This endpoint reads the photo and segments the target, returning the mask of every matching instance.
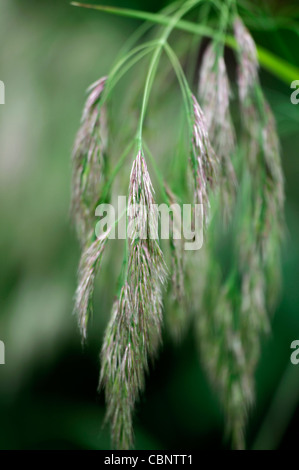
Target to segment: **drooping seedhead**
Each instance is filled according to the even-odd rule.
[[[259,66],[256,45],[249,31],[244,24],[240,17],[236,17],[234,24],[234,29],[235,35],[239,48],[239,58],[240,62],[238,76],[238,87],[240,100],[245,103],[252,89],[258,82],[258,78]]]
[[[83,250],[80,261],[78,271],[78,283],[75,296],[74,314],[77,315],[79,327],[83,342],[87,339],[87,326],[89,318],[92,313],[92,299],[94,288],[95,278],[101,262],[103,253],[108,237],[108,231],[104,237],[95,240]]]
[[[235,131],[230,111],[230,101],[231,91],[225,63],[223,55],[218,56],[215,50],[215,46],[212,42],[207,48],[204,54],[202,64],[200,69],[199,90],[199,96],[206,119],[207,126],[211,143],[219,160],[219,183],[222,200],[222,211],[225,215],[225,219],[229,220],[232,210],[232,206],[236,199],[237,179],[232,161],[236,148],[236,138]]]
[[[161,339],[162,309],[162,300],[161,289],[165,279],[166,271],[163,255],[156,238],[151,238],[152,233],[156,235],[157,223],[157,210],[153,196],[153,189],[145,160],[140,151],[134,161],[130,177],[128,211],[128,221],[131,226],[126,265],[125,280],[118,300],[114,306],[111,320],[106,330],[101,356],[101,372],[100,383],[105,389],[107,408],[107,419],[111,424],[112,437],[117,448],[124,449],[131,448],[133,441],[133,435],[132,416],[135,404],[144,383],[144,377],[147,370],[149,358],[153,358]]]
[[[100,102],[104,89],[105,84],[107,80],[105,76],[93,84],[88,90],[89,94],[83,110],[80,129],[77,134],[73,150],[72,159],[73,166],[71,212],[71,215],[76,227],[78,237],[83,248],[87,243],[93,231],[94,211],[100,195],[101,186],[104,178],[105,156],[107,145],[107,131],[106,112],[105,107],[100,107]]]
[[[193,151],[194,163],[193,167],[195,183],[195,204],[202,204],[205,221],[206,224],[208,222],[209,198],[209,190],[215,187],[218,174],[218,159],[210,142],[206,120],[203,112],[195,96],[192,96],[194,117],[193,126]]]

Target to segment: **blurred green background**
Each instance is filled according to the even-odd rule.
[[[72,7],[65,0],[0,0],[0,79],[6,84],[6,104],[0,107],[0,338],[6,345],[6,365],[0,365],[0,449],[110,449],[109,429],[102,427],[104,408],[103,394],[97,395],[99,356],[103,333],[110,311],[112,292],[106,295],[107,284],[97,286],[95,300],[95,313],[87,346],[82,349],[75,319],[72,314],[79,249],[69,221],[70,183],[71,177],[70,154],[84,101],[84,91],[90,83],[108,72],[125,39],[134,31],[139,22],[105,15]],[[257,400],[249,418],[247,437],[248,447],[289,449],[297,447],[299,435],[299,368],[290,364],[290,343],[299,337],[299,158],[299,107],[290,103],[291,87],[262,71],[261,78],[267,97],[275,112],[281,138],[286,187],[287,236],[283,251],[283,292],[274,318],[272,336],[263,342],[262,354],[257,373]],[[147,382],[146,391],[139,403],[135,419],[136,449],[224,449],[228,446],[223,436],[223,417],[216,396],[211,389],[199,364],[193,336],[191,331],[177,348],[165,335],[164,346]],[[265,9],[294,16],[291,30],[284,27],[266,29],[254,28],[252,32],[257,42],[291,63],[298,66],[299,27],[297,1],[263,1]],[[156,11],[168,2],[128,0],[121,2],[116,0],[105,4]]]

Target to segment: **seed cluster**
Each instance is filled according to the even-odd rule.
[[[176,338],[180,337],[192,320],[201,361],[222,402],[228,430],[235,448],[245,448],[245,428],[249,409],[254,400],[254,374],[259,355],[261,335],[270,330],[269,314],[275,302],[279,285],[279,262],[283,223],[284,188],[279,145],[274,116],[264,96],[259,82],[257,53],[254,41],[240,17],[235,16],[232,24],[237,44],[238,77],[237,82],[239,112],[234,117],[231,104],[234,99],[224,57],[224,49],[213,39],[204,52],[199,74],[198,97],[191,90],[186,80],[181,77],[187,102],[189,130],[189,171],[193,176],[193,203],[200,205],[205,237],[199,257],[184,253],[184,243],[173,236],[178,213],[174,210],[171,217],[172,235],[169,242],[171,264],[170,287],[167,292],[168,271],[158,236],[158,218],[153,189],[140,134],[129,180],[127,218],[128,231],[118,297],[114,303],[102,346],[99,389],[104,389],[107,406],[106,418],[111,426],[113,445],[120,450],[133,447],[133,415],[136,403],[143,389],[150,360],[155,357],[162,338],[163,302],[166,298],[166,324]],[[102,258],[111,228],[99,239],[94,235],[95,209],[101,198],[103,187],[107,182],[105,157],[109,151],[106,103],[103,98],[108,79],[104,77],[90,87],[73,153],[72,215],[82,249],[74,308],[83,340],[87,339],[88,321],[91,313],[96,274],[100,270]],[[179,199],[174,192],[172,181],[163,182],[162,191],[169,205],[179,205]],[[219,257],[219,250],[224,238],[231,247],[231,258],[225,265]],[[194,210],[192,224],[197,214]]]

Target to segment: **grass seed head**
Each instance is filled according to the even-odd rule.
[[[250,33],[239,16],[237,17],[234,23],[234,27],[235,37],[239,47],[239,60],[238,81],[240,102],[245,102],[252,89],[258,81],[258,74],[259,66],[258,62],[256,45]]]
[[[230,98],[231,92],[224,57],[216,55],[214,44],[212,43],[207,48],[204,55],[202,65],[200,72],[199,89],[199,96],[206,119],[209,136],[212,145],[220,161],[219,181],[223,210],[226,220],[228,220],[232,210],[232,205],[236,198],[237,180],[234,168],[231,159],[235,152],[236,142],[235,132],[230,112]]]
[[[78,237],[82,247],[86,244],[91,235],[93,230],[94,212],[100,193],[101,183],[103,179],[104,167],[104,156],[107,146],[107,134],[106,111],[104,106],[99,109],[99,102],[105,86],[106,78],[102,78],[89,88],[89,95],[85,104],[82,116],[80,129],[77,134],[73,150],[72,160],[73,164],[72,189],[71,214],[76,227]]]
[[[92,311],[92,299],[94,288],[95,277],[100,265],[105,245],[107,240],[107,235],[105,238],[97,239],[84,249],[81,256],[78,272],[78,284],[75,296],[75,301],[74,312],[78,318],[79,328],[84,342],[87,337],[87,328],[88,320]]]
[[[202,204],[205,220],[206,223],[208,219],[209,201],[209,191],[211,188],[215,188],[217,179],[217,173],[218,159],[213,149],[209,138],[207,125],[204,114],[195,96],[192,96],[194,117],[193,132],[193,152],[195,160],[194,170],[195,184],[195,202],[198,204]]]

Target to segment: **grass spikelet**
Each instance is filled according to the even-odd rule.
[[[238,192],[238,209],[235,215],[235,256],[238,263],[233,269],[228,289],[219,287],[223,294],[215,306],[214,323],[217,319],[216,312],[223,303],[222,311],[226,311],[232,323],[230,328],[226,325],[222,325],[222,337],[228,334],[237,339],[237,343],[230,340],[230,344],[238,344],[236,352],[228,357],[225,352],[228,348],[229,342],[220,343],[219,359],[210,368],[209,372],[214,378],[222,376],[227,368],[229,372],[224,382],[215,379],[226,412],[234,447],[244,449],[244,430],[247,419],[247,414],[254,397],[254,373],[259,356],[261,335],[270,332],[269,310],[274,302],[274,292],[278,287],[279,255],[281,218],[283,199],[283,181],[280,162],[278,142],[274,119],[261,90],[257,74],[258,70],[254,42],[249,33],[239,19],[235,22],[235,34],[240,46],[239,56],[239,92],[242,120],[244,132],[241,177],[242,190]],[[210,341],[213,336],[206,331],[206,341]],[[240,294],[236,293],[237,282],[240,283]],[[216,364],[223,364],[217,374]],[[201,337],[205,336],[202,330]],[[268,296],[267,289],[271,292]]]
[[[197,330],[202,362],[221,399],[224,408],[227,424],[227,430],[232,439],[234,448],[241,449],[245,448],[245,428],[248,412],[254,400],[254,374],[259,357],[261,336],[270,332],[269,308],[273,307],[279,284],[279,255],[284,193],[278,141],[274,117],[263,95],[258,78],[258,66],[254,41],[240,19],[235,21],[235,33],[240,47],[238,55],[239,64],[238,73],[239,94],[243,131],[242,146],[240,150],[240,183],[238,187],[237,200],[232,222],[233,257],[229,273],[225,278],[221,264],[216,264],[219,241],[215,235],[218,230],[217,223],[208,229],[206,247],[208,264],[202,304],[197,323]],[[207,50],[203,65],[200,88],[203,98],[207,100],[206,106],[213,106],[213,100],[217,103],[217,91],[211,99],[205,90],[209,89],[208,78],[215,84],[217,71],[212,53]],[[213,208],[215,219],[224,201],[216,198]],[[221,157],[221,149],[216,145],[217,149]]]
[[[163,255],[157,240],[154,236],[157,235],[157,210],[152,193],[153,191],[152,185],[145,160],[140,151],[133,164],[130,181],[129,199],[128,206],[133,211],[134,223],[134,228],[131,232],[130,236],[131,240],[129,248],[128,267],[127,279],[134,299],[135,312],[137,317],[143,352],[146,357],[148,355],[153,356],[160,339],[161,333],[162,311],[162,303],[161,286],[164,286],[166,275],[166,267]]]
[[[88,320],[92,312],[92,297],[93,295],[95,278],[101,262],[102,256],[107,239],[107,233],[105,236],[97,239],[84,249],[81,256],[78,272],[78,285],[75,296],[75,300],[74,313],[77,315],[78,319],[79,328],[82,336],[82,340],[85,341],[87,337],[87,328]]]
[[[240,101],[245,102],[252,89],[258,81],[258,73],[259,67],[256,46],[254,40],[240,17],[236,17],[234,24],[234,29],[236,40],[239,46],[239,60],[240,62],[238,74],[238,85]]]
[[[264,104],[265,114],[265,122],[262,134],[263,150],[267,167],[267,172],[271,175],[272,183],[272,191],[275,195],[275,202],[277,209],[280,213],[279,218],[282,219],[284,200],[284,180],[281,163],[280,150],[280,145],[274,115],[269,105],[265,100]]]
[[[210,142],[206,120],[203,112],[195,96],[192,96],[194,117],[193,136],[193,153],[195,160],[194,166],[195,190],[195,203],[202,204],[205,223],[208,221],[209,199],[209,189],[215,187],[217,176],[217,168],[218,160]]]
[[[141,356],[140,345],[134,310],[134,304],[130,289],[126,282],[121,291],[120,298],[114,303],[112,316],[106,331],[101,354],[101,365],[100,386],[104,386],[107,405],[106,419],[111,423],[111,432],[114,446],[119,449],[127,449],[133,446],[133,430],[132,417],[134,406],[140,392],[144,386],[144,380],[145,366],[143,357]]]
[[[242,450],[245,446],[244,431],[248,412],[253,400],[255,362],[251,358],[258,356],[259,344],[251,343],[252,351],[247,350],[249,330],[256,331],[256,325],[249,325],[250,319],[247,312],[243,311],[235,294],[233,278],[224,283],[222,279],[223,275],[219,266],[215,265],[212,248],[209,243],[206,254],[207,268],[203,290],[203,297],[200,310],[197,314],[196,331],[198,338],[201,361],[213,386],[216,390],[221,400],[225,415],[226,423],[226,432],[231,437],[234,448]],[[247,334],[244,327],[247,321]],[[250,338],[256,339],[256,336]],[[244,315],[245,319],[241,320]]]
[[[73,164],[71,214],[76,227],[78,237],[83,248],[93,230],[93,221],[94,211],[99,197],[101,184],[103,178],[104,166],[104,155],[106,151],[107,143],[107,135],[106,112],[105,108],[99,109],[98,105],[105,86],[106,76],[97,81],[88,89],[89,95],[85,104],[82,116],[81,126],[77,134],[74,146],[72,158]]]
[[[204,55],[202,65],[200,72],[199,89],[199,96],[205,116],[210,140],[217,155],[220,161],[219,181],[224,213],[227,221],[232,209],[232,205],[235,200],[236,196],[237,181],[235,171],[231,159],[235,152],[236,138],[230,111],[230,96],[231,92],[224,59],[222,55],[218,56],[215,50],[215,46],[212,42],[207,48]]]
[[[156,208],[152,193],[153,189],[145,161],[140,151],[133,164],[130,180],[128,211],[130,226],[134,218],[134,224],[131,230],[126,277],[119,299],[115,304],[111,320],[107,328],[101,356],[102,363],[101,370],[100,384],[104,386],[107,404],[107,418],[111,424],[112,439],[116,447],[120,449],[127,449],[132,447],[133,441],[132,416],[135,403],[144,384],[144,375],[148,368],[148,360],[154,356],[161,339],[162,309],[162,297],[161,288],[165,281],[166,271],[163,255],[156,239],[150,237],[156,233]]]
[[[227,421],[226,426],[227,432],[231,433],[235,448],[239,449],[244,447],[244,438],[243,434],[246,418],[246,404],[250,398],[251,386],[248,386],[248,379],[244,369],[246,362],[239,334],[235,329],[233,325],[232,306],[228,301],[227,292],[218,285],[218,289],[214,289],[217,299],[214,306],[212,306],[214,313],[213,317],[209,319],[208,315],[202,317],[199,323],[200,332],[203,343],[201,346],[201,352],[203,363],[212,382],[221,397]]]

